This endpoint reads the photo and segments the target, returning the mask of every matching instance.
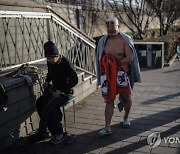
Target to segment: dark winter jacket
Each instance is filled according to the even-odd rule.
[[[72,89],[78,82],[78,79],[77,74],[75,70],[73,65],[66,57],[62,56],[60,62],[55,64],[50,64],[52,63],[47,62],[48,69],[47,78],[46,76],[46,81],[48,82],[52,81],[52,84],[54,87],[62,92],[67,93],[69,93]]]

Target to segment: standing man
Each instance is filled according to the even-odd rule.
[[[72,63],[65,57],[64,56],[59,54],[59,51],[55,44],[51,41],[49,41],[44,44],[45,57],[47,58],[48,73],[44,84],[45,86],[44,92],[42,96],[38,99],[36,103],[37,109],[38,115],[39,113],[40,119],[39,128],[37,133],[29,137],[28,140],[30,142],[37,142],[45,139],[46,132],[48,128],[52,136],[51,143],[56,144],[60,143],[64,138],[65,134],[63,130],[61,122],[62,118],[62,113],[60,109],[60,106],[68,101],[70,96],[74,93],[72,88],[78,83],[78,78],[75,70]],[[50,82],[52,82],[52,85],[50,85]]]
[[[98,84],[99,86],[100,84],[102,89],[101,77],[101,62],[103,55],[110,55],[112,56],[123,65],[123,67],[129,78],[131,88],[133,88],[134,82],[141,82],[139,64],[136,51],[134,47],[133,43],[131,39],[127,34],[120,32],[119,31],[120,26],[118,20],[114,17],[110,17],[106,20],[107,34],[100,38],[97,48],[97,70]],[[112,133],[111,130],[111,126],[110,128],[111,121],[114,111],[114,101],[116,100],[109,100],[105,99],[106,106],[105,109],[105,128],[100,131],[99,130],[99,135],[104,136]],[[130,125],[130,120],[129,122],[128,117],[131,107],[132,103],[131,96],[130,94],[126,92],[122,92],[121,94],[125,102],[125,112],[123,124],[124,127],[129,127]],[[111,64],[110,66],[107,67],[111,67]]]

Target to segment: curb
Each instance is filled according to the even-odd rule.
[[[175,60],[177,56],[177,54],[176,54],[171,58],[173,59],[168,60],[170,61],[163,66],[171,66],[172,64]]]

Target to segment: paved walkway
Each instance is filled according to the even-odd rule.
[[[66,111],[68,120],[67,125],[68,133],[77,135],[74,143],[70,145],[65,145],[62,143],[55,146],[51,145],[47,142],[43,142],[27,146],[24,153],[29,154],[37,154],[41,153],[46,154],[73,154],[92,153],[101,154],[106,153],[113,154],[139,154],[143,153],[172,154],[180,154],[180,62],[176,61],[170,67],[166,67],[162,69],[142,69],[142,83],[135,85],[133,97],[133,104],[129,118],[132,124],[131,128],[127,129],[122,128],[121,124],[124,111],[120,113],[116,107],[112,122],[112,128],[113,134],[106,137],[98,137],[96,132],[104,126],[104,108],[105,104],[103,102],[100,91],[98,90],[92,95],[76,105],[76,124],[73,123],[73,115],[72,108],[70,108]],[[161,144],[154,148],[150,148],[147,142],[147,137],[152,133],[158,135],[158,131],[160,134],[161,140],[152,139],[156,143],[151,146]],[[11,147],[4,153],[20,153],[20,147],[25,144],[25,140],[22,142]]]

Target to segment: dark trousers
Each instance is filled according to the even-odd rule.
[[[37,99],[36,103],[37,111],[39,115],[40,119],[39,128],[38,132],[42,135],[43,135],[46,133],[47,129],[48,128],[52,135],[61,134],[63,133],[63,128],[61,123],[62,119],[62,113],[60,109],[60,105],[61,106],[69,100],[69,97],[65,95],[61,94],[59,98],[53,98],[53,97],[52,93],[45,92],[42,96]]]

